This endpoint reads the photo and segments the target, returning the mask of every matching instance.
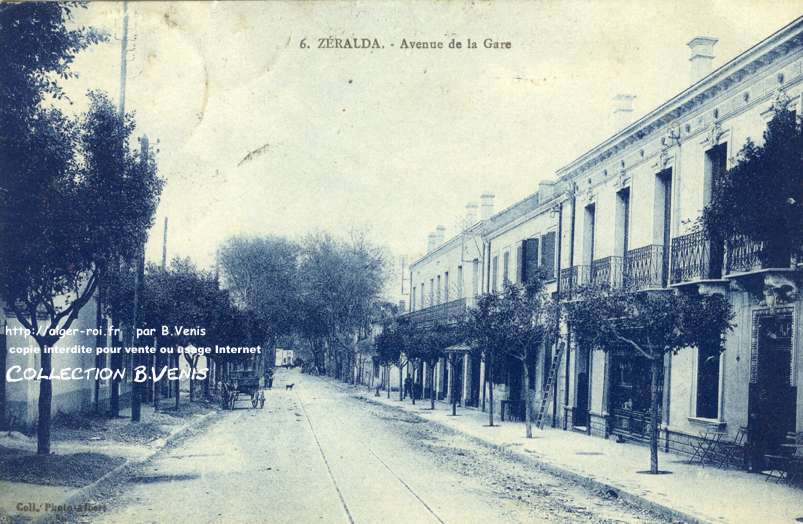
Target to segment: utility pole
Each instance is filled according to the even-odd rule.
[[[124,118],[125,110],[125,99],[127,68],[128,20],[127,0],[124,0],[123,5],[124,14],[123,19],[123,32],[121,42],[120,86],[120,92],[118,113],[121,119]],[[119,395],[120,381],[116,373],[112,379],[110,398],[110,413],[113,418],[119,416]],[[111,358],[111,365],[114,370],[119,370],[121,366],[122,355],[118,353],[112,353]],[[127,265],[130,261],[120,261]]]
[[[144,290],[144,244],[138,247],[138,252],[136,256],[136,267],[134,279],[133,313],[132,318],[131,346],[134,346],[135,339],[134,334],[139,318],[140,301]],[[143,386],[137,382],[132,382],[132,396],[131,419],[134,422],[139,422],[141,418],[141,407]],[[142,164],[147,165],[149,154],[149,144],[147,136],[143,135],[141,139],[141,156],[140,160]],[[135,364],[141,365],[144,359],[138,353],[134,353],[133,357]]]
[[[168,217],[165,217],[164,222],[163,236],[162,251],[161,270],[166,270],[167,258],[167,247],[168,225]]]
[[[123,21],[123,32],[121,42],[121,56],[120,79],[119,111],[121,118],[124,114],[125,108],[125,96],[126,88],[127,66],[128,40],[128,17],[127,0],[123,0],[123,7],[124,12]]]

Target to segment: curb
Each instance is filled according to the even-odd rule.
[[[167,437],[162,445],[146,456],[138,459],[128,459],[123,463],[117,466],[93,482],[80,488],[71,494],[58,505],[63,506],[79,506],[95,495],[100,486],[116,476],[127,474],[143,463],[151,459],[166,448],[169,444],[182,437],[191,430],[202,425],[220,412],[216,410],[204,415],[195,421],[189,422]],[[52,512],[32,520],[32,522],[46,524],[61,522],[63,518],[69,515],[72,511]]]
[[[582,486],[592,490],[615,493],[617,497],[634,506],[649,510],[657,514],[675,521],[680,521],[693,524],[712,524],[716,522],[701,516],[687,513],[649,499],[641,495],[626,490],[620,486],[590,477],[567,468],[539,460],[535,457],[483,438],[469,434],[440,421],[426,418],[401,406],[390,406],[384,402],[374,400],[373,397],[363,397],[367,402],[388,407],[396,407],[417,418],[445,429],[458,433],[472,441],[498,451],[516,460],[524,461],[537,467],[557,477],[570,480]]]

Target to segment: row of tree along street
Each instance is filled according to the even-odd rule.
[[[389,369],[392,364],[401,369],[406,365],[419,366],[426,362],[430,374],[428,383],[433,384],[433,372],[439,359],[446,358],[453,367],[461,353],[449,350],[462,343],[485,363],[489,403],[489,425],[494,425],[493,388],[502,362],[518,362],[523,384],[531,384],[529,375],[536,351],[545,344],[563,344],[560,335],[561,318],[577,337],[576,342],[605,350],[623,343],[652,362],[652,386],[651,405],[654,414],[661,400],[658,394],[658,373],[665,354],[687,348],[714,345],[722,350],[724,336],[730,325],[732,314],[729,303],[720,295],[690,295],[670,291],[658,293],[630,293],[620,290],[587,288],[570,303],[562,303],[547,296],[542,275],[536,275],[524,285],[507,283],[501,292],[482,295],[465,317],[454,318],[451,322],[413,325],[404,316],[388,323],[376,339],[377,359]],[[525,437],[532,438],[533,408],[532,390],[525,386]],[[651,426],[651,472],[657,472],[657,422]],[[435,387],[430,387],[430,408],[435,409]],[[457,395],[452,393],[453,409]]]
[[[542,277],[538,275],[524,285],[507,283],[500,292],[481,296],[467,314],[442,323],[413,324],[405,315],[388,322],[376,340],[377,359],[389,369],[391,365],[399,366],[427,364],[432,385],[435,363],[443,357],[454,366],[459,353],[450,350],[462,346],[484,361],[486,371],[483,389],[483,408],[487,383],[490,398],[489,423],[494,424],[493,386],[502,360],[519,362],[523,384],[529,384],[530,363],[539,345],[554,344],[557,351],[573,337],[572,344],[605,351],[625,348],[650,362],[650,395],[649,438],[651,453],[650,473],[658,473],[658,430],[660,394],[659,379],[665,356],[690,348],[704,348],[707,355],[724,351],[725,335],[734,328],[732,307],[724,292],[702,293],[669,289],[635,292],[603,285],[585,286],[569,295],[546,297]],[[786,267],[791,253],[803,246],[803,127],[800,117],[788,107],[790,102],[781,100],[774,107],[774,117],[769,123],[760,146],[748,139],[729,170],[721,172],[713,182],[712,196],[694,227],[710,238],[712,246],[728,245],[728,239],[747,238],[762,244],[765,267]],[[532,436],[532,391],[525,385],[525,425],[527,438]],[[435,387],[430,387],[431,408],[435,406]]]
[[[41,376],[50,377],[58,365],[49,351],[78,319],[79,312],[95,297],[97,327],[113,333],[122,333],[124,340],[113,340],[111,344],[132,347],[148,344],[161,347],[264,346],[261,358],[243,365],[264,367],[276,342],[290,337],[310,348],[314,368],[343,377],[353,362],[353,342],[368,331],[372,319],[389,308],[379,300],[385,277],[383,252],[356,232],[341,240],[323,233],[311,234],[298,243],[282,238],[231,238],[221,247],[219,257],[222,273],[200,270],[189,259],[174,259],[170,265],[145,265],[143,251],[164,184],[146,138],[134,147],[135,118],[100,90],[87,93],[89,109],[76,116],[61,108],[68,102],[59,81],[76,76],[70,66],[81,51],[109,38],[93,29],[74,26],[74,11],[86,6],[79,3],[8,3],[0,5],[0,167],[0,245],[0,300],[31,333],[40,349]],[[145,365],[155,371],[168,367],[177,368],[182,354],[193,371],[198,366],[200,353],[174,351],[170,353],[140,354],[111,353],[111,369]],[[177,409],[180,401],[179,381],[133,382],[131,419],[138,422],[142,402],[172,395]],[[38,454],[49,454],[53,392],[51,379],[39,380],[37,432]],[[247,355],[223,353],[206,355],[217,366],[254,358]],[[110,415],[118,416],[121,402],[120,381],[111,381]],[[106,334],[97,334],[96,367],[105,365],[100,348],[108,344]],[[164,326],[196,326],[200,329],[165,333],[159,327]],[[7,426],[3,381],[0,425]],[[195,398],[195,382],[190,379],[190,399]],[[98,386],[95,382],[95,406],[99,408]],[[214,393],[207,380],[203,391]],[[0,361],[5,373],[5,350]],[[137,339],[135,333],[149,333]]]

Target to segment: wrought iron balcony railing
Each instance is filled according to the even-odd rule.
[[[622,286],[623,274],[623,257],[611,256],[592,261],[590,273],[590,284],[595,287],[610,289],[620,288]]]
[[[671,248],[671,260],[670,283],[675,284],[705,280],[719,279],[722,275],[722,270],[724,250],[721,244],[712,241],[702,230],[672,239]]]
[[[560,270],[560,293],[562,298],[568,299],[582,287],[590,284],[590,267],[586,265],[578,265]]]
[[[402,315],[410,320],[411,323],[418,325],[424,325],[431,324],[435,322],[450,323],[464,316],[466,312],[467,304],[466,298],[462,298],[431,306]]]
[[[623,284],[626,289],[637,290],[655,288],[661,288],[665,286],[664,273],[665,264],[664,255],[664,247],[660,245],[650,245],[627,251],[624,258],[624,265]]]
[[[764,243],[754,241],[745,236],[739,235],[729,239],[726,245],[726,273],[728,274],[748,272],[761,269],[766,258],[765,247]]]

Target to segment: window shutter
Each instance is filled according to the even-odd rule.
[[[523,262],[523,254],[525,247],[525,240],[517,248],[516,258],[517,278],[517,282],[526,282],[526,273],[525,268]]]
[[[542,237],[542,251],[541,266],[544,268],[547,279],[553,279],[555,276],[555,246],[556,232],[550,232]]]
[[[538,265],[539,242],[537,238],[532,238],[525,241],[525,259],[524,263],[525,267],[525,274],[526,278],[530,278],[537,273]]]

